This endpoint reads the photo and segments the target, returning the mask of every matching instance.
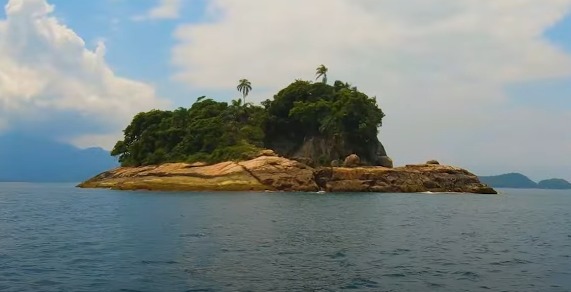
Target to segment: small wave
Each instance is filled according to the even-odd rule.
[[[398,278],[402,277],[406,277],[406,275],[402,273],[392,273],[390,274],[384,274],[383,276],[387,277]]]
[[[34,285],[39,286],[53,286],[61,284],[62,283],[50,280],[40,280],[35,282],[34,281]]]
[[[458,275],[462,277],[458,278],[460,280],[466,279],[469,280],[476,280],[480,278],[480,275],[474,272],[468,271],[458,271],[453,273],[454,275]]]
[[[377,288],[379,287],[379,283],[375,281],[367,279],[358,278],[354,278],[348,285],[341,287],[342,290],[354,289],[367,288]]]
[[[206,236],[206,234],[202,233],[190,233],[188,234],[183,234],[179,235],[179,237],[184,238],[201,238]]]
[[[174,264],[178,264],[178,262],[176,261],[150,261],[144,260],[140,263],[147,265],[163,264],[167,264],[169,265]]]
[[[340,251],[332,255],[329,255],[329,257],[333,259],[344,258],[346,257],[346,254],[344,252]]]
[[[426,285],[432,288],[442,288],[446,286],[443,284],[435,283],[431,282],[427,282]]]
[[[403,249],[400,248],[396,249],[390,254],[393,255],[402,255],[402,254],[410,252],[412,250],[407,249]]]
[[[499,261],[490,263],[490,265],[501,266],[507,266],[516,265],[529,264],[533,262],[531,262],[526,260],[518,259],[511,259],[513,260]]]

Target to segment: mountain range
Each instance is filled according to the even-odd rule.
[[[7,182],[80,182],[108,169],[118,166],[116,159],[110,156],[109,152],[101,148],[94,148],[82,149],[63,143],[47,139],[16,134],[7,134],[0,136],[0,181]]]
[[[497,188],[514,188],[537,189],[571,189],[571,183],[563,179],[556,179],[558,178],[543,180],[537,183],[526,176],[522,174],[518,173],[509,173],[505,174],[493,176],[481,176],[479,177],[482,182],[492,187]]]

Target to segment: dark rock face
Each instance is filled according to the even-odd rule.
[[[380,158],[379,156],[379,161],[378,166],[380,166],[388,168],[393,168],[393,162],[391,158],[387,156],[381,156]]]
[[[440,163],[436,160],[430,160],[426,162],[426,164],[433,165],[440,165]]]
[[[380,141],[374,141],[366,146],[361,145],[355,146],[345,142],[339,137],[328,137],[330,138],[316,136],[305,139],[301,145],[296,147],[295,142],[283,140],[274,143],[270,146],[281,156],[305,163],[307,161],[311,161],[310,166],[329,166],[332,160],[339,160],[343,161],[348,155],[355,154],[360,157],[360,163],[364,165],[375,166],[379,166],[383,165],[382,157],[387,157],[386,150]],[[383,162],[387,165],[386,161]]]
[[[359,166],[361,162],[359,156],[355,154],[350,154],[352,155],[347,156],[344,161],[343,166],[351,168]]]

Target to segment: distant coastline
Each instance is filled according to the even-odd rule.
[[[479,176],[479,179],[484,183],[492,187],[497,188],[507,188],[530,189],[564,190],[568,190],[571,189],[571,183],[564,179],[555,178],[543,180],[538,182],[533,181],[528,177],[520,173],[509,173],[493,176]]]

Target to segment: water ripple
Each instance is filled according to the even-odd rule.
[[[333,291],[346,290],[369,291],[482,291],[571,291],[571,236],[567,227],[571,224],[571,193],[549,192],[536,193],[519,191],[492,198],[485,196],[378,194],[334,194],[326,196],[307,194],[288,194],[272,195],[249,193],[236,194],[124,192],[100,190],[79,190],[70,185],[0,185],[0,291],[122,291],[126,292],[171,291]]]

